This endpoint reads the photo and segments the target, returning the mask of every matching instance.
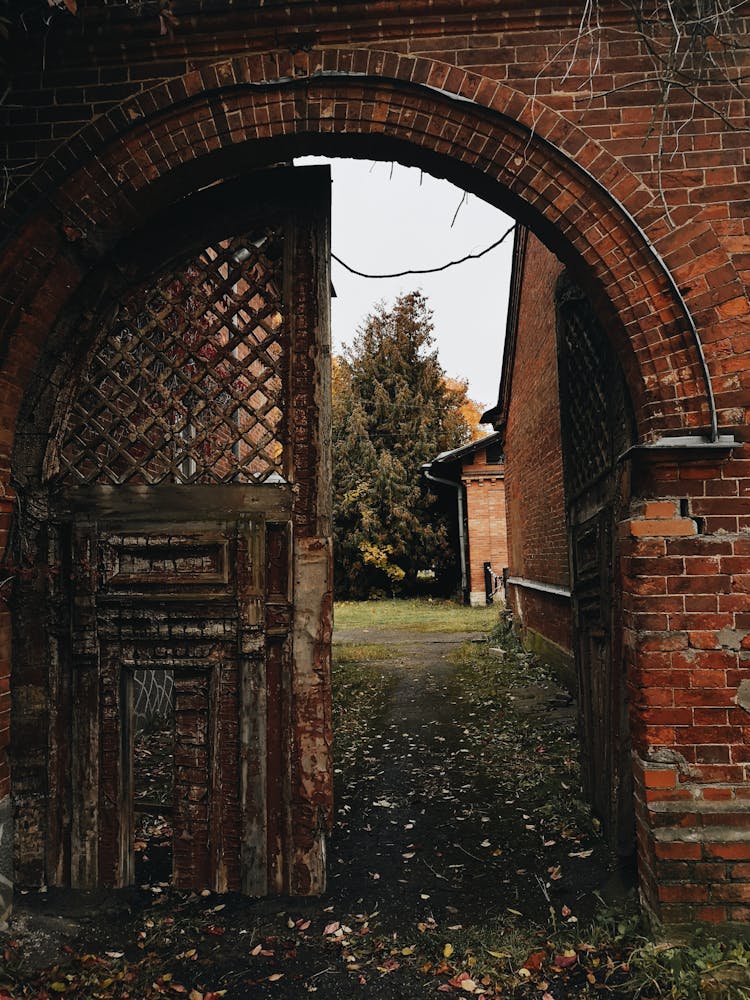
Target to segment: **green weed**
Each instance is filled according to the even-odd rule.
[[[376,601],[348,602],[337,602],[335,606],[335,627],[339,629],[371,628],[405,630],[419,632],[486,631],[496,624],[499,611],[497,606],[473,608],[452,601],[432,599],[385,599]]]

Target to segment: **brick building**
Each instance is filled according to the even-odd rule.
[[[325,230],[285,229],[300,179],[249,173],[309,153],[397,160],[442,176],[511,213],[563,261],[570,277],[557,306],[565,316],[559,400],[564,477],[576,494],[569,536],[577,617],[573,645],[587,648],[596,729],[583,732],[584,754],[605,764],[592,791],[614,842],[635,815],[640,885],[645,906],[666,921],[746,922],[750,914],[750,677],[750,409],[750,258],[747,48],[708,39],[706,45],[731,78],[711,65],[695,96],[673,89],[660,132],[649,127],[664,92],[648,43],[618,1],[600,0],[598,21],[580,41],[581,4],[482,0],[214,3],[174,0],[168,18],[149,5],[87,0],[77,16],[41,5],[13,24],[11,88],[3,105],[3,255],[0,264],[0,528],[11,591],[0,616],[0,817],[6,845],[14,802],[16,876],[22,884],[84,884],[112,880],[113,845],[123,836],[111,804],[127,771],[117,728],[113,611],[144,583],[139,559],[163,573],[164,558],[132,551],[134,508],[117,482],[89,484],[106,524],[122,528],[98,535],[58,476],[74,462],[71,407],[108,408],[111,384],[89,378],[96,346],[106,339],[113,378],[145,302],[159,315],[164,269],[198,267],[205,248],[252,235],[253,245],[284,229],[283,252],[263,262],[270,275],[282,259],[320,286],[326,270],[301,258],[304,243],[318,262],[326,258]],[[179,565],[202,567],[226,605],[213,624],[246,639],[231,669],[246,680],[229,692],[191,671],[185,645],[180,652],[187,701],[209,706],[196,722],[207,737],[184,749],[184,777],[199,796],[209,790],[201,756],[221,732],[222,767],[265,805],[255,813],[228,801],[213,836],[232,844],[233,870],[202,854],[215,885],[231,884],[255,866],[247,891],[313,891],[322,884],[322,845],[331,802],[327,673],[326,470],[324,303],[316,319],[308,280],[285,302],[295,333],[276,361],[265,356],[252,378],[272,366],[287,380],[280,440],[281,479],[235,495],[233,538],[207,537]],[[262,543],[263,578],[226,576],[229,548]],[[194,483],[200,514],[220,513],[232,483]],[[250,718],[290,729],[246,755]],[[142,459],[171,425],[165,416],[157,426],[131,425]],[[134,456],[120,435],[86,443],[101,458]],[[231,380],[223,386],[226,428],[234,424]],[[266,774],[286,775],[283,796],[270,795]],[[77,698],[89,705],[87,730],[70,711]],[[78,615],[77,647],[64,646],[72,613]],[[749,17],[737,10],[731,30],[746,37]],[[109,566],[113,590],[105,600],[96,589]],[[162,392],[161,361],[151,366],[153,392]],[[236,364],[227,356],[200,391]],[[207,429],[188,458],[201,465]],[[303,656],[290,662],[290,629]],[[289,563],[289,526],[300,546]],[[524,579],[539,580],[540,567],[526,565]],[[83,802],[101,822],[92,831]],[[72,574],[75,593],[59,593]]]
[[[464,599],[473,606],[482,606],[490,601],[496,590],[496,578],[501,577],[508,558],[506,523],[505,473],[500,433],[495,433],[448,452],[442,453],[424,468],[430,481],[452,486],[455,490],[455,516],[458,522],[458,545],[461,570],[461,586]]]
[[[484,415],[502,429],[502,440],[509,453],[506,463],[506,494],[509,543],[507,600],[525,644],[555,666],[568,685],[575,687],[570,578],[564,483],[556,337],[555,289],[564,267],[525,227],[518,227],[515,236],[502,374],[498,406]]]

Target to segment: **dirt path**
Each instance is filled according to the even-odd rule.
[[[522,777],[513,781],[513,755],[504,762],[505,778],[500,784],[484,762],[496,752],[476,718],[482,706],[475,703],[472,693],[461,691],[455,664],[449,659],[473,636],[467,633],[423,634],[375,630],[353,631],[336,635],[339,642],[367,641],[398,648],[398,659],[369,663],[392,677],[393,687],[373,740],[353,749],[345,773],[338,776],[338,825],[332,841],[331,886],[344,903],[356,885],[365,900],[393,919],[395,928],[404,918],[418,920],[438,917],[470,925],[482,917],[500,918],[512,907],[531,919],[546,921],[551,903],[558,900],[572,909],[607,877],[591,855],[566,861],[566,873],[551,881],[549,869],[557,865],[561,842],[549,843],[557,834],[554,814],[547,819],[531,814],[540,804],[530,799]],[[532,683],[509,694],[509,707],[525,721],[544,712],[542,731],[574,736],[575,706],[556,686],[542,687]],[[538,745],[533,750],[541,756],[545,747]],[[494,711],[504,712],[503,706],[492,705]],[[363,871],[363,859],[373,871]]]
[[[369,645],[368,661],[354,669],[362,673],[362,691],[343,707],[336,749],[336,825],[329,842],[329,889],[323,900],[251,900],[236,896],[194,896],[155,886],[93,896],[76,893],[31,894],[20,899],[12,931],[22,944],[5,959],[19,986],[7,996],[149,997],[186,995],[193,1000],[215,1000],[216,996],[298,998],[314,992],[320,999],[360,996],[382,1000],[452,994],[486,996],[496,995],[492,976],[471,971],[500,961],[506,972],[544,939],[549,923],[584,920],[594,906],[592,891],[605,885],[611,865],[606,849],[576,812],[573,763],[568,760],[575,727],[575,707],[548,679],[515,674],[499,687],[487,655],[470,685],[463,671],[469,633],[417,633],[373,628],[337,632],[335,658],[364,643]],[[562,975],[546,991],[553,1000],[580,996],[581,979]],[[516,940],[524,927],[520,955],[492,950],[488,928],[498,942]],[[529,983],[529,996],[541,994]]]

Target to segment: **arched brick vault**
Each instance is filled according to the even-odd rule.
[[[710,387],[690,316],[670,274],[631,215],[648,213],[654,195],[584,132],[505,85],[436,61],[365,51],[328,50],[321,53],[255,55],[223,62],[155,87],[91,122],[28,182],[24,194],[33,204],[8,247],[0,280],[1,304],[9,304],[2,327],[6,406],[17,408],[27,377],[59,311],[92,267],[107,256],[122,236],[144,224],[157,208],[219,177],[307,152],[395,159],[444,176],[522,219],[573,267],[595,297],[614,339],[635,401],[641,438],[646,440],[665,432],[711,427]]]

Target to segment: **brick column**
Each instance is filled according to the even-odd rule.
[[[727,522],[722,503],[716,504],[705,493],[716,493],[717,469],[704,480],[685,469],[672,470],[691,496],[680,499],[634,502],[630,518],[620,525],[625,665],[628,673],[633,748],[640,883],[643,903],[662,922],[676,924],[698,921],[721,923],[750,921],[750,746],[750,670],[750,536],[740,530],[738,504],[731,524]],[[727,482],[718,470],[718,482]]]

